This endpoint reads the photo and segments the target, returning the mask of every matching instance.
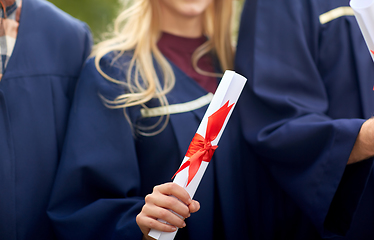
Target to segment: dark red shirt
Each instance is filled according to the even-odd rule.
[[[203,88],[207,91],[214,93],[218,85],[217,78],[203,75],[197,73],[192,64],[192,56],[193,52],[207,40],[205,36],[197,38],[189,38],[177,36],[167,33],[163,33],[157,45],[163,55],[173,63],[179,68],[187,75],[193,79]],[[213,60],[211,55],[205,54],[198,62],[198,67],[203,70],[209,72],[215,72],[214,69]]]

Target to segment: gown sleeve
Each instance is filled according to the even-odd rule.
[[[332,25],[321,26],[319,15],[323,13],[321,1],[286,1],[258,0],[246,2],[243,11],[241,27],[238,42],[236,62],[236,71],[246,76],[248,80],[240,109],[243,118],[245,139],[251,144],[259,159],[271,174],[275,181],[290,197],[312,221],[322,235],[344,234],[348,229],[370,173],[371,161],[360,163],[352,167],[345,167],[358,133],[363,123],[358,86],[349,26],[354,17],[349,20],[342,18],[333,21],[334,32],[327,32]],[[339,1],[324,1],[328,4]],[[332,43],[327,47],[327,42]]]
[[[112,100],[122,92],[121,87],[104,79],[96,70],[93,59],[89,59],[84,68],[78,83],[72,108],[63,152],[51,198],[48,213],[53,222],[58,237],[62,239],[142,239],[142,233],[134,220],[144,204],[144,198],[139,195],[140,181],[136,150],[131,128],[125,118],[122,110],[115,110],[105,107],[100,97],[100,95]]]

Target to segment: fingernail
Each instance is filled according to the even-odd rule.
[[[183,225],[182,229],[183,228],[187,225],[186,224],[184,221]]]

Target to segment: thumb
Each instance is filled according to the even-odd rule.
[[[200,203],[198,201],[194,200],[193,199],[191,203],[190,203],[188,207],[189,207],[190,214],[191,213],[197,212],[200,208]]]

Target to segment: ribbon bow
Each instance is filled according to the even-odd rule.
[[[227,116],[234,104],[228,106],[229,102],[228,100],[224,105],[210,116],[208,118],[206,133],[206,138],[197,133],[195,135],[191,142],[187,152],[185,156],[189,158],[179,169],[172,178],[173,178],[181,171],[189,166],[188,177],[188,181],[186,186],[188,186],[196,174],[200,166],[203,161],[210,162],[213,155],[218,146],[212,146],[211,142],[217,137],[225,121]]]

